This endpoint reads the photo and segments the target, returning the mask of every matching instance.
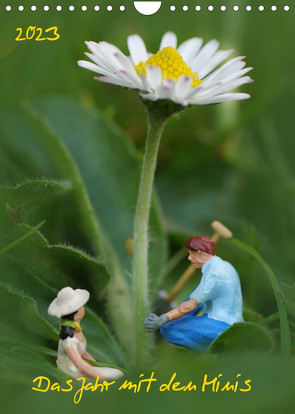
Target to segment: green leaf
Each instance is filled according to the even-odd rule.
[[[80,249],[64,245],[53,245],[49,247],[48,245],[50,258],[54,267],[58,268],[67,274],[69,274],[72,280],[75,284],[77,286],[82,283],[88,290],[93,291],[94,296],[98,298],[100,297],[109,280],[110,276],[102,262],[88,255]]]
[[[0,244],[14,240],[0,257],[1,282],[7,284],[9,290],[16,291],[13,286],[17,286],[17,291],[21,290],[27,293],[26,300],[36,303],[40,312],[46,319],[51,320],[54,326],[58,326],[58,321],[47,314],[47,308],[59,289],[67,285],[79,288],[86,288],[91,292],[97,292],[92,288],[93,284],[103,290],[109,278],[104,266],[95,259],[78,250],[68,246],[50,246],[44,237],[37,230],[23,224],[11,227],[10,231],[0,234]],[[85,319],[85,334],[88,339],[89,347],[102,362],[120,363],[124,360],[122,351],[104,323],[93,312],[89,311],[90,316]],[[13,333],[20,333],[17,337],[20,342],[23,333],[18,326],[17,307],[8,308],[8,305],[13,302],[8,298],[7,307],[7,312],[14,317],[13,322],[9,321],[12,331],[2,333],[9,339],[14,338]],[[89,305],[94,309],[102,307],[98,303],[101,299],[98,294],[91,294]],[[52,328],[55,335],[56,343],[51,343],[52,349],[57,350],[57,332]],[[41,345],[39,340],[29,340],[30,344],[34,343]],[[19,244],[15,242],[20,240]]]
[[[76,211],[76,215],[73,225],[81,235],[79,244],[89,249],[89,241],[91,245],[91,251],[103,258],[106,265],[113,276],[108,286],[108,292],[109,313],[115,317],[111,318],[122,341],[126,341],[126,349],[131,349],[131,343],[126,332],[130,333],[128,320],[131,312],[131,304],[126,280],[123,276],[123,272],[117,257],[116,251],[107,238],[95,214],[82,177],[76,163],[68,149],[50,125],[37,113],[28,104],[25,108],[16,110],[1,117],[5,124],[5,119],[13,123],[13,117],[17,116],[19,126],[17,135],[15,128],[2,124],[2,134],[6,145],[10,148],[6,153],[19,151],[18,145],[25,139],[26,145],[32,145],[33,151],[28,155],[34,158],[30,164],[34,175],[42,174],[51,177],[57,177],[71,182],[72,186],[70,209]],[[63,118],[68,137],[71,142],[72,130],[68,128],[68,123],[74,121],[68,110],[69,118]],[[84,137],[84,131],[78,129],[80,134],[74,134],[81,144],[81,137]],[[90,164],[90,159],[85,166],[89,171],[89,165],[98,165],[94,158]],[[83,145],[76,152],[77,159],[85,149]],[[101,290],[101,285],[93,286],[97,296]],[[109,210],[109,206],[104,203],[105,210]],[[101,118],[102,129],[106,128]],[[92,158],[95,154],[90,151]],[[86,236],[88,243],[84,242]],[[100,119],[97,126],[100,127]],[[77,118],[81,116],[76,113]],[[27,159],[25,166],[29,163]],[[95,178],[97,182],[97,171]],[[97,187],[94,192],[97,194]],[[61,225],[58,220],[57,225]]]
[[[68,182],[60,182],[42,179],[43,180],[28,180],[12,188],[10,187],[0,187],[0,202],[1,210],[5,204],[14,224],[21,222],[28,224],[33,214],[35,213],[36,209],[54,199],[70,191],[72,185]]]
[[[108,363],[115,364],[122,366],[126,366],[126,360],[122,348],[118,344],[118,343],[109,330],[103,322],[94,312],[87,308],[86,314],[81,324],[87,340],[87,348],[91,355],[97,360],[103,363],[108,364]]]
[[[41,312],[46,316],[48,305],[58,290],[65,286],[70,286],[74,288],[85,288],[92,291],[93,284],[102,291],[110,278],[105,268],[100,262],[84,253],[84,252],[70,246],[49,245],[47,241],[39,232],[24,224],[20,224],[5,233],[0,233],[0,247],[12,243],[13,247],[0,257],[0,262],[1,280],[18,287],[39,301]],[[13,241],[24,237],[29,234],[25,243],[15,244]]]
[[[34,209],[35,203],[39,203],[37,194],[26,193],[26,189],[34,190],[45,198],[53,190],[58,192],[64,187],[58,183],[37,182],[30,182],[14,189],[6,188],[0,188],[0,224],[3,231],[0,234],[0,259],[1,281],[14,285],[39,301],[43,314],[47,316],[47,307],[57,290],[67,285],[80,288],[84,287],[92,292],[94,285],[101,292],[109,280],[109,276],[103,264],[79,249],[64,245],[50,245],[37,229],[23,224],[13,225],[6,210],[5,203],[7,199],[17,212],[19,220],[27,218],[30,211]]]
[[[26,232],[20,236],[15,240],[10,243],[4,247],[2,247],[0,251],[0,255],[1,255],[14,248],[24,241],[32,235],[34,234],[34,232],[38,230],[44,223],[44,221],[40,223],[35,227],[30,229]],[[10,215],[11,211],[8,211],[8,215]]]
[[[266,330],[255,324],[251,323],[236,323],[230,327],[220,334],[211,345],[209,350],[214,353],[218,353],[243,352],[257,351],[264,352],[270,352],[274,345],[272,338]]]
[[[17,345],[7,349],[7,344],[3,344],[3,347],[0,341],[0,377],[6,382],[11,382],[14,384],[20,384],[31,387],[33,379],[38,376],[46,376],[58,380],[61,374],[55,365],[56,356],[50,360],[41,355],[33,346],[27,345]]]
[[[244,308],[243,311],[243,317],[246,322],[256,322],[263,321],[263,316],[259,313],[251,309]]]
[[[70,152],[64,143],[48,123],[29,106],[27,104],[26,109],[27,116],[33,131],[36,133],[40,142],[48,151],[52,159],[58,174],[64,179],[69,179],[73,184],[73,198],[83,230],[92,246],[96,254],[100,256],[104,261],[108,270],[112,276],[107,291],[107,300],[109,313],[118,335],[127,350],[131,350],[131,332],[129,329],[130,324],[131,304],[127,282],[123,275],[122,265],[118,259],[117,248],[110,243],[109,238],[104,231],[99,218],[95,213],[89,197],[87,189],[77,165]],[[83,153],[84,147],[79,149],[79,154]],[[81,134],[78,138],[78,142],[81,142]],[[89,162],[87,162],[87,172],[89,169]],[[66,130],[68,134],[68,126]]]
[[[0,288],[0,313],[6,317],[2,318],[1,327],[1,334],[10,338],[14,338],[29,343],[34,343],[46,345],[49,343],[53,343],[57,340],[58,336],[53,327],[39,314],[36,301],[12,287],[4,284],[1,281]]]
[[[101,240],[101,235],[102,231],[94,213],[93,207],[91,203],[84,183],[76,163],[71,154],[60,138],[50,126],[47,121],[34,110],[30,104],[25,104],[24,109],[32,131],[36,135],[39,142],[46,150],[55,168],[56,172],[62,179],[69,180],[72,184],[73,188],[72,195],[80,219],[84,228],[84,231],[88,238],[96,255],[103,255]]]
[[[39,291],[40,296],[35,302],[32,298],[17,291],[10,285],[0,285],[0,311],[8,315],[2,323],[1,331],[4,337],[0,337],[0,343],[12,343],[14,349],[22,347],[26,344],[25,349],[38,351],[40,354],[52,355],[44,345],[49,345],[56,353],[57,347],[58,335],[55,329],[38,312],[37,306],[42,309],[44,316],[51,320],[53,325],[58,325],[56,318],[52,318],[47,315],[47,308],[54,295],[50,290],[40,289],[39,283],[34,283],[35,292]],[[121,349],[101,319],[96,316],[94,312],[87,309],[86,317],[82,324],[88,343],[88,347],[95,357],[104,363],[111,363],[124,364],[124,357]],[[25,287],[32,292],[29,282]],[[46,302],[46,297],[51,297],[51,300]],[[19,297],[22,299],[23,305]]]
[[[56,358],[56,351],[53,351],[51,348],[44,346],[36,344],[28,344],[23,342],[23,338],[20,340],[11,337],[7,337],[2,335],[0,337],[0,346],[2,350],[5,348],[13,349],[20,348],[20,347],[24,349],[33,350],[39,353],[40,354]]]

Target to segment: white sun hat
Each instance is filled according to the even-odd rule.
[[[52,316],[59,318],[65,315],[67,315],[77,311],[81,307],[85,305],[89,299],[90,294],[87,290],[79,289],[74,290],[70,287],[65,287],[58,292],[57,296],[51,303],[48,309],[48,313]]]

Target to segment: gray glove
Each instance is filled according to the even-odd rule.
[[[155,330],[160,328],[169,321],[169,317],[166,315],[164,315],[158,316],[152,313],[150,313],[148,317],[145,319],[144,324],[145,329],[147,332],[151,332]]]

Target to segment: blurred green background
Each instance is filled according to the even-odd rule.
[[[221,2],[164,1],[160,10],[154,16],[143,16],[135,11],[131,1],[88,1],[74,1],[76,12],[67,12],[68,2],[47,1],[52,10],[59,3],[65,8],[61,12],[41,10],[46,2],[34,1],[38,11],[31,12],[27,3],[23,12],[17,11],[18,1],[9,1],[12,11],[6,12],[3,3],[0,10],[0,75],[1,83],[0,106],[0,185],[13,186],[34,178],[63,179],[67,177],[57,171],[53,154],[40,144],[28,119],[24,104],[38,112],[63,139],[77,163],[102,226],[117,249],[126,274],[130,273],[130,259],[124,249],[124,240],[131,235],[139,165],[145,144],[146,114],[135,92],[95,82],[92,73],[76,66],[86,50],[84,40],[109,41],[127,53],[126,39],[129,34],[138,33],[144,40],[149,51],[156,52],[162,35],[169,30],[176,33],[180,42],[197,35],[206,41],[216,38],[222,49],[235,48],[235,56],[245,55],[254,83],[241,88],[242,92],[251,93],[251,99],[245,102],[187,108],[178,119],[171,119],[166,127],[160,149],[156,180],[157,200],[150,232],[154,233],[153,280],[151,289],[155,289],[166,260],[180,249],[186,237],[193,234],[211,234],[210,221],[217,219],[227,225],[235,235],[257,249],[279,279],[292,330],[295,312],[294,277],[295,188],[294,169],[295,149],[293,116],[295,101],[294,11],[285,12],[281,0],[275,13],[269,9],[273,2],[263,1],[265,9],[262,13],[252,1],[252,12],[245,11],[246,2],[223,2],[229,10],[220,12]],[[273,355],[244,354],[200,357],[164,346],[158,350],[158,375],[162,378],[176,372],[187,381],[194,380],[197,385],[205,373],[234,378],[239,371],[252,380],[253,388],[249,393],[142,393],[134,395],[130,393],[86,394],[79,406],[73,406],[72,395],[32,392],[30,378],[42,374],[30,364],[34,359],[34,350],[27,356],[15,346],[10,353],[4,339],[1,345],[3,372],[0,393],[8,412],[18,412],[20,408],[29,412],[75,410],[100,410],[147,413],[156,408],[165,413],[189,409],[228,412],[248,412],[252,409],[283,410],[290,413],[294,398],[294,359],[287,361],[279,358],[279,324],[275,321],[269,327],[275,342]],[[70,252],[52,251],[50,258],[41,248],[40,240],[32,239],[25,253],[21,244],[15,256],[1,256],[1,281],[34,298],[41,315],[56,327],[56,321],[47,319],[46,308],[58,289],[66,283],[91,289],[95,274],[104,288],[100,265],[75,256]],[[4,203],[9,199],[24,223],[34,227],[42,220],[47,220],[41,230],[50,245],[60,243],[82,248],[88,255],[93,252],[82,223],[77,219],[70,187],[52,185],[48,192],[38,190],[27,205],[22,204],[22,193],[14,195],[7,192],[1,199],[1,213],[4,218]],[[229,243],[221,241],[216,252],[235,266],[240,274],[245,305],[266,317],[277,312],[274,296],[263,270],[248,256]],[[17,26],[25,29],[30,25],[44,28],[57,26],[61,37],[56,42],[15,41]],[[95,333],[89,342],[96,353],[117,364],[124,364],[123,352],[110,335],[107,341]],[[7,301],[2,301],[1,330],[3,336],[16,337],[13,329],[19,310],[11,296],[5,294]],[[89,306],[109,325],[103,299],[96,293]],[[171,273],[162,287],[169,289],[187,265],[185,258]],[[1,248],[11,241],[11,224],[2,221]],[[42,262],[44,267],[40,283],[31,280],[30,276]],[[88,311],[89,336],[93,324],[100,324]],[[54,354],[48,353],[48,372],[54,365]],[[9,330],[4,325],[4,312],[9,309]],[[179,300],[197,283],[193,280]],[[77,11],[84,3],[88,6],[87,12]],[[98,3],[102,9],[94,13],[93,6]],[[199,13],[193,9],[197,3],[203,8]],[[235,3],[241,8],[237,13],[231,9]],[[35,344],[42,346],[38,339],[32,329]],[[209,3],[216,7],[212,13],[207,10]],[[112,13],[105,10],[109,2],[113,7]],[[173,3],[177,7],[173,13],[168,9]],[[123,13],[118,10],[121,4],[127,8]],[[189,5],[187,13],[181,10],[183,5]],[[30,335],[25,329],[22,335]]]

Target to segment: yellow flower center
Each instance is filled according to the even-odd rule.
[[[195,87],[201,84],[202,82],[196,72],[192,72],[191,68],[187,66],[183,59],[176,49],[172,47],[168,46],[159,51],[154,55],[153,55],[145,62],[141,62],[137,65],[133,65],[138,75],[142,74],[146,77],[146,66],[157,66],[162,70],[162,79],[171,79],[177,81],[180,76],[183,75],[188,76],[192,78],[192,82],[191,87]]]

